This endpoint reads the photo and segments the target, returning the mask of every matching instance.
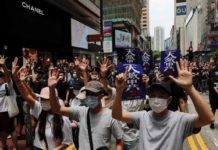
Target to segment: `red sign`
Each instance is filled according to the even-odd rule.
[[[96,42],[104,40],[103,39],[102,35],[100,34],[96,34],[94,35],[87,35],[87,41],[90,42]]]

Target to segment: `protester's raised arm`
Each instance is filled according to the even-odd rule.
[[[128,67],[125,72],[125,73],[118,74],[116,77],[116,90],[117,90],[114,103],[113,102],[112,113],[112,117],[118,120],[129,123],[132,123],[132,119],[129,112],[123,112],[122,109],[122,103],[121,105],[122,95],[125,88],[127,77],[127,71]]]
[[[58,77],[58,73],[56,76],[51,76],[51,74],[49,74],[48,84],[49,90],[49,97],[52,110],[53,113],[60,114],[65,116],[69,116],[70,114],[70,109],[68,107],[62,106],[59,104],[58,98],[55,92],[55,87],[57,84],[59,79],[56,77]]]
[[[20,93],[24,99],[30,106],[30,107],[34,107],[35,103],[35,97],[32,96],[32,94],[29,89],[26,82],[24,82],[20,80],[18,71],[19,67],[17,66],[18,60],[18,59],[16,56],[14,60],[12,63],[12,76],[17,87]]]
[[[198,114],[198,116],[195,121],[194,123],[194,127],[197,128],[199,128],[205,125],[209,124],[214,121],[214,116],[210,109],[210,108],[206,102],[200,94],[195,88],[192,83],[192,67],[188,65],[187,61],[180,60],[180,63],[177,62],[177,64],[178,78],[174,78],[173,76],[170,76],[171,79],[180,86],[184,88],[186,92],[190,97],[192,100],[196,110]]]

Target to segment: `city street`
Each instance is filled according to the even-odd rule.
[[[216,113],[215,120],[215,129],[211,130],[209,125],[206,126],[202,128],[200,133],[195,135],[193,135],[187,138],[184,144],[184,150],[188,149],[193,150],[217,150],[218,148],[218,113]],[[194,107],[192,102],[189,98],[188,103],[188,111],[191,113],[195,113]],[[208,93],[201,94],[208,103],[209,103],[208,97]]]

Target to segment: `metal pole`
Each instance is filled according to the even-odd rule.
[[[100,0],[100,33],[103,38],[103,0]],[[101,50],[103,53],[103,39],[102,37],[101,44]]]

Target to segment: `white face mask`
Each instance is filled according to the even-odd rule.
[[[41,100],[40,102],[42,107],[42,110],[47,111],[49,111],[51,108],[50,101],[45,100]]]
[[[163,112],[167,107],[167,99],[165,99],[154,97],[156,98],[149,98],[149,104],[152,110],[157,113]]]
[[[98,80],[99,79],[98,75],[91,75],[91,79],[94,80]]]

